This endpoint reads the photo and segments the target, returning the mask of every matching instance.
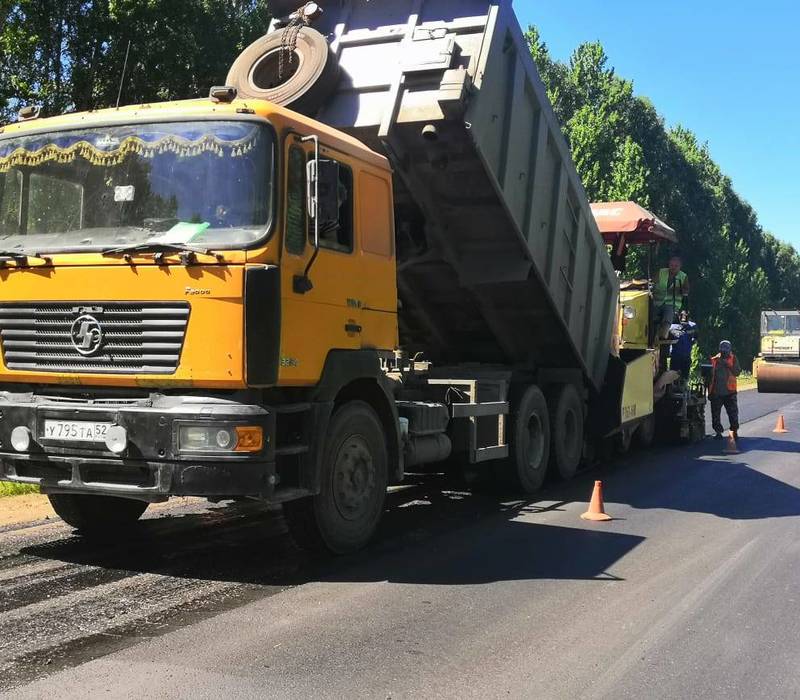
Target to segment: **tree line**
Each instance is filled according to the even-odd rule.
[[[115,106],[129,43],[130,52],[127,76],[122,87],[122,104],[206,96],[210,87],[224,82],[229,67],[240,51],[267,30],[270,18],[266,0],[15,0],[0,0],[0,121],[11,120],[20,104],[41,104],[46,114],[55,114],[70,110],[86,110]]]
[[[724,336],[732,341],[746,363],[757,352],[760,309],[800,306],[800,257],[794,249],[763,230],[753,209],[736,193],[731,182],[691,131],[681,126],[668,127],[650,100],[634,94],[632,82],[617,75],[600,43],[582,43],[566,63],[553,59],[535,27],[527,31],[528,42],[568,141],[589,197],[594,201],[634,200],[655,212],[679,232],[685,266],[692,279],[692,313],[701,326],[702,350],[708,355]],[[270,14],[265,0],[0,0],[0,121],[10,121],[21,104],[42,104],[46,115],[113,106],[117,100],[125,57],[130,42],[129,67],[122,88],[122,104],[202,96],[225,78],[229,66],[244,47],[267,30]]]
[[[528,43],[566,137],[589,198],[593,201],[634,201],[651,210],[679,232],[679,250],[692,285],[691,312],[699,326],[702,351],[707,356],[715,352],[719,340],[730,339],[745,364],[758,352],[761,309],[796,308],[800,306],[800,256],[794,248],[763,230],[752,207],[736,193],[731,179],[725,175],[695,134],[681,125],[669,127],[650,100],[634,93],[632,82],[617,75],[599,41],[581,44],[566,62],[554,60],[536,27],[527,30]],[[664,264],[671,251],[662,248],[659,263]],[[633,259],[633,267],[641,273],[642,259]]]

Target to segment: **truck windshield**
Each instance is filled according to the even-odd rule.
[[[191,244],[211,248],[246,247],[264,236],[271,220],[274,144],[271,129],[248,121],[204,121],[118,126],[46,133],[0,140],[0,249],[5,252],[36,253],[91,250],[150,244]]]
[[[800,334],[800,314],[783,314],[776,312],[769,312],[764,315],[763,327],[766,334]]]

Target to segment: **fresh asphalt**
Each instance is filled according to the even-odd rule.
[[[795,616],[800,596],[800,397],[742,393],[741,455],[722,455],[723,444],[709,440],[691,447],[636,452],[589,471],[569,484],[551,485],[536,499],[524,501],[470,493],[430,476],[392,494],[380,538],[365,554],[330,562],[311,561],[291,545],[278,511],[264,512],[253,506],[186,505],[153,513],[129,539],[89,545],[59,521],[0,530],[0,686],[12,697],[64,697],[495,698],[767,698],[800,696],[800,637]],[[610,523],[589,524],[579,518],[596,478],[603,479]],[[789,434],[772,434],[778,410],[785,415]]]

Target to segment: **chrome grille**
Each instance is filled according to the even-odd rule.
[[[0,304],[0,335],[5,366],[11,370],[49,372],[120,374],[124,373],[171,374],[177,371],[191,308],[188,303],[76,303],[22,303]],[[74,338],[73,329],[77,321],[88,314],[103,331],[97,349],[89,353],[79,351]]]

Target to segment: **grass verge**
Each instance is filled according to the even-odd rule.
[[[751,373],[747,372],[743,372],[738,379],[738,387],[740,391],[743,390],[755,389],[757,386],[757,380]]]
[[[10,496],[20,495],[34,493],[38,493],[38,487],[33,485],[4,482],[0,482],[0,498]]]

